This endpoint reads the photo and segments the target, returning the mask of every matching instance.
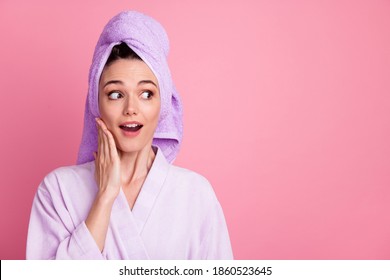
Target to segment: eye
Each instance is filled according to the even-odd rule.
[[[112,93],[111,91],[108,95],[109,99],[114,100],[116,100],[122,98],[123,96],[120,92],[114,91]]]
[[[151,99],[153,95],[153,92],[149,91],[144,91],[143,93],[142,91],[141,97],[144,99]]]

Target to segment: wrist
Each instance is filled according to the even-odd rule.
[[[95,199],[95,203],[102,206],[112,206],[117,196],[107,191],[99,191]]]

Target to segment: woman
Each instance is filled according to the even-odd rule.
[[[78,165],[60,168],[47,175],[37,190],[32,209],[27,242],[27,259],[232,259],[232,253],[228,234],[222,210],[208,181],[194,172],[171,165],[178,151],[182,135],[182,109],[178,94],[174,87],[166,60],[169,48],[168,38],[162,26],[153,19],[140,13],[131,11],[118,14],[106,25],[97,43],[89,76],[89,89],[85,111],[83,136],[79,152]]]

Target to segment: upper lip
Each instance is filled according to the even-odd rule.
[[[131,124],[136,124],[142,126],[143,124],[139,122],[135,121],[128,121],[130,122],[125,122],[119,125],[122,126],[123,126]]]

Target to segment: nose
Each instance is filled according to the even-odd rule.
[[[128,96],[128,98],[126,98],[126,101],[124,105],[124,115],[129,116],[133,115],[137,115],[138,111],[138,103],[136,98],[131,96]]]

